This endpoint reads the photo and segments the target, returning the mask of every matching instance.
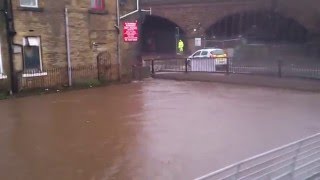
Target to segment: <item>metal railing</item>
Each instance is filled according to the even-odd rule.
[[[70,72],[72,76],[71,80],[72,80],[74,86],[81,86],[89,84],[105,83],[118,80],[118,65],[113,64],[111,65],[88,65],[69,67],[71,68],[64,67],[60,67],[44,69],[42,71],[38,70],[25,70],[19,73],[17,78],[18,82],[19,90],[34,89],[40,88],[63,87],[68,87],[68,73]]]
[[[267,179],[288,180],[286,179],[295,180],[302,180],[310,178],[320,173],[320,133],[317,134],[304,139],[281,147],[248,159],[211,173],[195,179],[196,180],[263,180]]]
[[[229,69],[227,63],[228,62],[226,59],[226,64],[222,65],[218,64],[216,61],[211,58],[202,58],[189,60],[186,58],[170,58],[166,59],[155,59],[145,60],[145,66],[150,66],[151,72],[153,75],[157,72],[211,72],[209,73],[222,72],[229,73]]]
[[[187,72],[188,70],[188,66],[186,58],[163,58],[159,59],[151,59],[143,61],[145,62],[144,66],[150,66],[151,73],[154,74],[157,72]]]
[[[155,59],[145,60],[145,66],[150,67],[151,73],[154,74],[158,72],[202,72],[215,73],[238,74],[265,75],[266,76],[276,76],[280,78],[285,77],[307,78],[314,79],[320,79],[320,66],[310,65],[295,65],[284,63],[281,60],[276,63],[271,63],[267,65],[243,64],[238,62],[235,64],[232,58],[227,58],[227,63],[223,64],[218,64],[215,59],[206,58],[187,60],[187,58],[169,58],[163,59]]]

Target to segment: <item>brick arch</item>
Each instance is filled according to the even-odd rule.
[[[169,17],[162,16],[160,15],[153,14],[151,15],[147,15],[146,17],[152,18],[161,19],[165,20],[173,24],[178,27],[184,32],[186,32],[184,26],[183,28],[183,24],[178,21],[173,20],[173,18]]]
[[[152,15],[149,16],[152,16],[162,18],[167,20],[176,25],[182,30],[185,32],[187,32],[186,23],[181,21],[180,16],[181,18],[181,14],[174,12],[174,10],[170,8],[167,9],[164,7],[159,6],[161,7],[153,7],[152,10]]]
[[[249,7],[247,8],[242,8],[233,10],[226,13],[222,13],[218,15],[217,15],[210,21],[203,23],[203,26],[204,32],[206,31],[215,24],[219,22],[225,18],[234,15],[244,13],[254,12],[265,11],[265,12],[270,11],[270,8],[263,8]],[[298,14],[291,12],[285,11],[287,12],[279,11],[275,11],[275,13],[277,13],[284,17],[284,18],[288,18],[293,20],[300,24],[300,25],[304,27],[308,30],[312,30],[314,26],[312,23],[305,21],[305,18],[304,18]]]
[[[145,53],[155,53],[172,54],[176,53],[176,47],[177,41],[176,37],[177,27],[179,28],[180,35],[179,39],[185,40],[185,31],[178,25],[170,20],[160,16],[154,15],[147,15],[146,17],[145,15],[143,22],[141,26],[142,52]]]
[[[308,8],[301,8],[305,3],[298,0],[284,0],[275,4],[273,0],[263,0],[241,1],[220,1],[216,2],[210,1],[198,1],[194,0],[192,3],[191,0],[186,3],[177,3],[165,1],[157,1],[157,3],[145,3],[141,6],[146,9],[152,7],[152,14],[169,20],[177,25],[186,32],[187,36],[194,37],[204,35],[204,31],[221,19],[229,15],[249,11],[269,10],[274,9],[285,17],[291,18],[293,19],[311,32],[318,32],[320,28],[320,21],[316,11],[311,8],[317,5],[317,0],[311,0],[315,2],[308,3]],[[291,1],[300,2],[300,4],[293,6]]]
[[[161,18],[162,19],[167,20],[167,21],[172,23],[173,24],[174,24],[178,27],[184,32],[186,32],[185,24],[184,23],[180,21],[175,19],[175,18],[170,16],[166,16],[154,14],[150,15],[147,15],[147,17]]]

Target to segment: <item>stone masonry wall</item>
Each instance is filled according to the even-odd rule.
[[[294,19],[308,29],[312,33],[320,33],[320,22],[319,9],[320,1],[316,0],[307,0],[303,1],[299,0],[280,0],[276,1],[270,0],[240,0],[236,1],[228,0],[221,1],[209,0],[199,2],[198,0],[188,0],[188,2],[166,0],[160,1],[155,0],[153,1],[146,1],[142,5],[143,8],[147,8],[152,7],[152,15],[163,17],[175,23],[185,32],[188,37],[188,44],[191,51],[195,51],[194,42],[194,37],[201,37],[207,29],[221,19],[229,15],[242,12],[251,11],[267,10],[272,8],[284,16]],[[193,30],[197,28],[197,32]]]
[[[139,65],[140,47],[141,36],[140,38],[139,36],[139,41],[137,42],[124,42],[123,39],[123,23],[126,22],[134,22],[138,21],[138,26],[142,25],[141,24],[141,20],[139,17],[139,13],[136,13],[121,19],[120,26],[121,38],[120,36],[121,54],[121,61],[123,62],[122,66],[123,76],[126,76],[127,80],[131,80],[133,72],[134,66],[135,66]],[[121,16],[136,10],[136,0],[128,0],[124,7],[121,7]],[[137,28],[141,29],[140,27]]]
[[[108,52],[110,55],[110,60],[113,65],[111,71],[113,72],[112,79],[118,79],[118,64],[116,57],[116,48],[117,32],[114,26],[116,23],[116,1],[105,0],[106,7],[104,11],[95,11],[90,8],[90,0],[39,0],[39,8],[34,9],[28,8],[22,8],[19,4],[20,0],[12,0],[14,15],[14,23],[17,34],[14,38],[14,43],[22,45],[24,36],[40,36],[41,40],[41,54],[43,69],[62,68],[67,67],[67,47],[65,19],[65,7],[69,8],[68,9],[70,44],[71,62],[73,67],[86,66],[97,66],[97,55],[102,52]],[[18,53],[14,55],[15,67],[16,71],[23,71],[23,62],[22,53]]]
[[[218,20],[228,15],[231,15],[238,12],[252,11],[256,11],[261,9],[266,10],[272,8],[284,16],[290,17],[296,20],[310,30],[315,31],[319,30],[319,24],[320,18],[318,13],[320,9],[319,7],[320,1],[316,0],[276,0],[278,1],[270,0],[239,0],[235,1],[231,0],[204,0],[200,2],[197,0],[190,0],[186,1],[180,0],[164,0],[160,1],[156,0],[152,1],[148,0],[143,3],[141,7],[147,8],[152,7],[153,15],[164,17],[174,22],[186,31],[191,30],[200,22],[203,28],[207,28],[213,24]]]
[[[17,44],[23,44],[23,37],[28,36],[40,36],[41,42],[42,47],[41,52],[43,67],[45,69],[56,67],[66,67],[66,47],[64,19],[64,7],[67,1],[39,1],[40,9],[34,10],[25,9],[21,8],[19,4],[20,0],[13,0],[14,22],[17,33],[13,41]],[[22,63],[23,63],[21,58],[16,58],[15,62],[18,68],[18,71],[22,70]]]

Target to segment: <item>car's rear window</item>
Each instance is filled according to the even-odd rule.
[[[214,50],[210,52],[213,56],[213,54],[216,55],[220,55],[225,54],[224,50],[220,49],[216,50]]]

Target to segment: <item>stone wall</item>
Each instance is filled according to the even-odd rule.
[[[122,72],[123,80],[128,80],[129,82],[132,78],[133,71],[133,67],[138,65],[139,64],[138,60],[140,55],[140,43],[141,37],[139,37],[139,41],[137,42],[124,42],[123,37],[123,23],[126,22],[134,22],[138,21],[139,26],[141,22],[140,23],[139,13],[136,13],[121,19],[120,24],[120,50],[120,54],[122,65]],[[126,7],[121,7],[121,13],[120,11],[121,16],[136,10],[136,0],[128,0],[125,6]]]
[[[228,0],[205,0],[200,2],[197,0],[190,0],[186,1],[178,0],[165,0],[161,1],[157,0],[144,0],[142,6],[144,8],[152,7],[152,15],[162,17],[167,19],[178,25],[186,34],[188,37],[188,44],[191,51],[195,51],[194,42],[194,38],[203,36],[208,28],[223,18],[230,15],[243,12],[250,11],[269,10],[272,8],[285,17],[292,18],[308,29],[312,33],[320,33],[320,17],[319,13],[320,1],[316,0],[307,0],[303,1],[299,0],[280,0],[276,1],[270,0],[240,0],[236,1]]]
[[[22,45],[24,36],[39,36],[41,39],[41,54],[43,69],[48,70],[58,68],[63,68],[67,67],[67,43],[65,19],[65,6],[68,10],[69,27],[71,63],[73,67],[86,66],[97,66],[97,55],[102,52],[107,52],[111,55],[110,60],[113,65],[111,70],[113,73],[111,80],[119,79],[118,73],[118,64],[116,56],[117,48],[117,32],[114,26],[116,23],[116,1],[105,0],[106,8],[102,11],[97,11],[90,9],[90,0],[61,0],[57,1],[45,0],[39,0],[39,8],[26,8],[20,7],[19,0],[12,0],[13,7],[15,28],[17,33],[14,39],[14,43]],[[14,54],[15,71],[19,72],[23,71],[23,61],[22,52]]]
[[[20,0],[13,0],[12,3],[14,14],[14,22],[17,34],[14,38],[14,43],[19,44],[23,44],[23,37],[28,36],[40,36],[41,40],[41,52],[43,67],[45,69],[56,67],[62,67],[66,66],[66,47],[64,19],[64,7],[66,3],[65,1],[39,1],[40,9],[29,9],[21,8],[19,4]],[[23,62],[22,63],[21,53],[18,59],[19,55],[15,55],[15,63],[17,68],[19,68],[15,70],[21,71],[22,66]]]
[[[70,53],[71,63],[73,67],[85,68],[84,66],[94,69],[90,75],[90,78],[97,78],[98,65],[97,60],[98,55],[105,51],[109,55],[107,60],[108,66],[105,79],[111,81],[120,80],[120,68],[117,56],[117,48],[118,36],[120,37],[121,57],[121,75],[126,79],[130,79],[132,72],[132,65],[136,59],[137,53],[137,43],[124,43],[122,39],[122,34],[118,34],[117,30],[114,26],[117,24],[116,13],[116,1],[105,0],[105,9],[101,11],[94,10],[90,8],[90,0],[60,0],[56,1],[50,0],[39,0],[39,8],[26,8],[20,6],[20,0],[12,0],[15,29],[17,33],[14,37],[14,44],[16,44],[17,50],[13,55],[15,72],[18,76],[18,81],[20,89],[24,88],[49,87],[63,85],[67,84],[67,72],[61,72],[66,71],[67,63],[67,43],[65,13],[65,8],[68,9]],[[35,36],[41,38],[41,55],[43,71],[47,72],[46,77],[22,77],[24,69],[23,50],[18,48],[23,46],[23,38],[27,36]],[[136,0],[128,0],[126,4],[123,4],[120,8],[122,15],[130,12],[136,8]],[[76,71],[73,75],[73,80],[77,81],[84,78],[82,74],[77,74]],[[4,66],[5,72],[9,72],[8,57]],[[135,16],[130,16],[131,20],[135,20]],[[3,37],[1,41],[7,41]],[[1,84],[7,81],[1,80]],[[122,20],[120,29],[122,28]]]

